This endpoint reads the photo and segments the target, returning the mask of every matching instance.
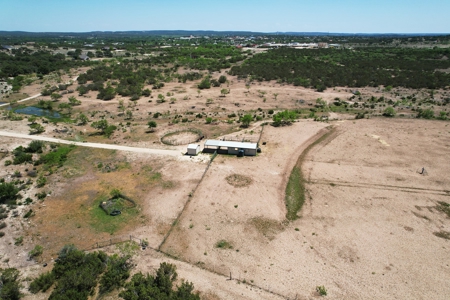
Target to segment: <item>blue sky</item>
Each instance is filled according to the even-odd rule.
[[[41,32],[45,31],[60,32],[111,31],[144,30],[213,30],[222,31],[235,30],[269,32],[283,31],[312,32],[372,33],[450,33],[450,0],[373,0],[369,1],[359,0],[246,0],[183,0],[89,0],[68,1],[64,0],[0,0],[0,30]]]

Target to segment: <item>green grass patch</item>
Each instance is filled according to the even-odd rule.
[[[51,167],[55,166],[57,167],[61,167],[67,159],[67,155],[76,147],[74,145],[70,145],[68,146],[61,146],[42,156],[41,155],[40,161],[46,165],[47,167]]]
[[[89,223],[92,228],[99,232],[107,232],[113,234],[118,231],[126,224],[137,217],[139,213],[139,211],[137,207],[128,208],[122,211],[120,215],[115,216],[111,216],[105,213],[105,212],[100,206],[101,203],[109,200],[109,195],[101,196],[95,200],[93,208],[89,211],[90,215],[90,221]]]
[[[286,218],[291,221],[297,219],[297,213],[302,207],[304,203],[305,199],[305,190],[302,173],[299,167],[295,166],[291,172],[288,183],[286,187],[285,204],[286,204],[287,212]]]
[[[61,116],[60,117],[56,117],[46,116],[45,117],[49,122],[55,124],[60,123],[64,123],[71,124],[76,122],[72,119],[71,119],[70,115],[64,115],[60,113]]]
[[[335,131],[332,129],[314,142],[305,149],[299,157],[296,164],[292,170],[286,187],[285,194],[285,203],[287,210],[286,218],[290,221],[296,220],[298,217],[297,213],[301,210],[305,200],[305,180],[302,173],[301,168],[303,162],[306,156],[311,149],[325,140]]]

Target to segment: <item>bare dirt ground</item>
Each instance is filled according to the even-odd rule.
[[[302,120],[290,126],[277,128],[266,125],[261,138],[262,153],[255,157],[217,156],[196,191],[192,194],[205,170],[207,159],[192,159],[182,156],[187,146],[168,146],[161,143],[160,138],[168,133],[188,128],[200,129],[207,137],[257,141],[262,123],[270,118],[267,109],[310,108],[319,97],[330,103],[336,98],[347,100],[354,95],[346,88],[329,89],[322,93],[300,87],[281,85],[274,82],[246,84],[228,75],[229,85],[197,92],[196,81],[185,84],[170,82],[162,90],[153,90],[152,97],[132,102],[119,96],[110,101],[97,100],[94,91],[79,97],[77,93],[65,95],[59,102],[67,102],[68,96],[75,95],[83,104],[74,108],[73,117],[82,112],[88,114],[98,111],[90,120],[97,120],[100,114],[119,128],[110,139],[97,135],[89,125],[45,124],[46,131],[42,136],[89,142],[178,151],[180,157],[174,157],[78,147],[71,155],[66,165],[51,176],[45,189],[53,193],[42,202],[16,208],[19,217],[9,218],[5,236],[0,241],[0,267],[18,267],[27,276],[34,277],[45,269],[27,259],[27,254],[37,243],[44,246],[43,262],[51,262],[62,245],[72,242],[81,248],[91,248],[96,242],[132,235],[149,241],[149,246],[170,254],[172,258],[150,249],[141,252],[135,257],[136,269],[146,272],[156,269],[162,260],[177,264],[179,277],[192,281],[205,299],[309,299],[317,297],[316,286],[325,286],[331,299],[446,299],[450,293],[449,241],[432,234],[439,231],[450,231],[449,219],[435,208],[438,200],[449,203],[448,155],[450,146],[450,129],[447,122],[410,119],[389,119],[349,120],[355,116],[330,112],[329,123]],[[301,152],[330,125],[337,129],[333,137],[311,149],[303,165],[308,197],[298,220],[289,223],[285,219],[284,193],[289,175]],[[115,222],[103,227],[94,213],[97,203],[113,188],[119,188],[138,202],[138,210],[119,228]],[[231,113],[242,114],[249,113],[264,116],[261,122],[253,122],[248,130],[239,128],[240,124],[227,122]],[[411,91],[384,92],[380,87],[359,89],[363,97],[382,96],[398,100]],[[0,120],[0,131],[28,133],[28,122]],[[5,157],[0,157],[0,177],[10,176],[18,167],[23,174],[29,166],[4,166]],[[11,150],[29,142],[8,137],[0,137],[1,148]],[[148,133],[146,123],[156,111],[163,114],[154,133]],[[133,113],[133,120],[125,120],[118,107],[120,99]],[[169,93],[178,100],[174,102],[156,103],[157,95]],[[24,92],[32,96],[42,90],[45,83],[24,88]],[[28,221],[21,217],[30,206],[37,214]],[[173,124],[174,114],[182,114],[189,122]],[[14,245],[14,238],[24,236],[23,246]],[[230,94],[220,98],[221,88],[230,88]],[[216,119],[211,126],[205,124],[205,116]],[[24,195],[33,197],[38,190],[30,189]],[[24,299],[45,299],[46,293]],[[422,167],[426,168],[428,176],[417,174]],[[54,132],[64,127],[69,127],[68,133]],[[413,113],[404,107],[406,117]],[[174,222],[187,204],[178,222]],[[173,230],[163,243],[173,224]],[[61,81],[70,80],[65,74]]]
[[[300,122],[289,128],[266,128],[261,141],[269,141],[260,156],[241,160],[218,156],[173,233],[162,248],[171,254],[215,272],[236,277],[291,299],[306,299],[316,296],[315,287],[324,284],[331,298],[364,299],[391,299],[420,298],[445,299],[450,292],[445,283],[450,279],[450,271],[448,263],[449,241],[435,236],[434,232],[450,230],[450,220],[435,208],[438,201],[449,202],[449,168],[445,158],[450,146],[450,132],[446,122],[440,122],[377,119],[339,122],[335,139],[313,148],[304,166],[307,177],[309,198],[302,211],[300,219],[289,224],[284,223],[283,193],[285,186],[284,182],[294,162],[285,157],[296,157],[307,138],[319,130],[323,124]],[[245,187],[232,187],[225,179],[231,174],[240,174],[252,177],[253,182]],[[232,245],[232,249],[218,248],[216,243],[224,239]],[[424,166],[428,171],[428,177],[417,173]]]

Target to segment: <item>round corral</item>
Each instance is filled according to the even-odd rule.
[[[192,143],[194,143],[200,141],[203,137],[203,135],[201,131],[197,129],[185,129],[183,130],[182,130],[171,132],[166,133],[161,139],[161,143],[168,145],[186,145]]]

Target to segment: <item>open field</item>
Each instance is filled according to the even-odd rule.
[[[429,289],[430,285],[443,287],[450,276],[450,271],[447,262],[449,241],[432,234],[450,230],[448,217],[437,209],[438,201],[449,202],[449,182],[446,174],[449,170],[445,162],[450,140],[447,124],[437,122],[376,120],[338,123],[335,137],[316,147],[307,158],[303,169],[307,175],[307,202],[303,209],[300,219],[289,224],[284,223],[283,182],[292,163],[279,158],[296,156],[307,137],[319,129],[310,128],[307,123],[298,123],[288,129],[267,128],[262,139],[268,141],[268,151],[243,165],[234,159],[218,157],[174,232],[163,247],[166,252],[216,272],[235,276],[293,299],[297,295],[305,298],[314,295],[316,285],[325,285],[332,298],[369,298],[373,299],[416,298],[444,299],[449,292],[445,289]],[[228,174],[247,174],[254,180],[249,186],[237,188],[230,186],[225,179]],[[228,241],[232,248],[224,250],[215,244],[222,239]],[[282,146],[280,142],[287,138],[298,142],[298,146]],[[423,165],[428,172],[428,177],[417,174]],[[279,136],[277,130],[284,131]]]
[[[450,128],[448,120],[449,88],[413,89],[384,86],[353,88],[335,86],[320,92],[311,88],[289,85],[281,80],[259,81],[230,75],[230,68],[208,72],[168,63],[159,74],[173,74],[157,78],[165,85],[156,89],[147,79],[140,89],[152,92],[134,101],[118,94],[109,101],[98,100],[99,91],[91,90],[80,96],[77,90],[81,85],[75,80],[90,68],[82,67],[52,73],[30,83],[7,99],[16,101],[40,93],[52,85],[61,98],[57,101],[49,95],[12,105],[14,109],[27,105],[36,106],[43,102],[61,114],[60,118],[44,118],[15,120],[6,110],[0,120],[0,177],[21,187],[19,205],[9,205],[0,241],[0,268],[13,267],[20,269],[23,278],[33,278],[52,267],[60,249],[70,243],[84,250],[101,249],[109,253],[118,252],[117,241],[133,240],[143,243],[133,256],[134,272],[153,272],[163,260],[177,265],[180,277],[192,282],[203,299],[312,299],[320,297],[317,287],[324,286],[330,299],[447,299],[449,294],[450,269],[448,261],[450,242],[450,185],[448,155],[450,148]],[[202,154],[195,157],[185,155],[187,143],[202,144],[207,139],[258,142],[262,152],[253,157]],[[59,166],[49,166],[40,160],[41,154],[33,153],[31,163],[14,164],[14,148],[29,146],[29,139],[45,141],[44,155],[59,151],[57,144],[76,143]],[[107,215],[99,205],[108,202],[117,191],[133,200],[118,217]],[[295,110],[299,117],[288,126],[270,126],[273,115],[286,109]],[[227,80],[220,86],[200,90],[198,86],[207,75],[216,80],[225,75]],[[116,128],[109,137],[91,124],[104,120]],[[26,289],[30,283],[27,279],[24,283],[25,299],[46,299],[50,292],[31,295]],[[176,75],[199,71],[202,78],[182,82]],[[27,257],[35,245],[43,246],[43,253],[34,262]],[[45,130],[38,135],[29,134],[33,121],[43,126]],[[386,107],[395,107],[396,118],[382,117]],[[428,110],[436,120],[417,119],[422,110]],[[242,117],[248,113],[252,118],[248,127],[243,126]],[[109,79],[102,83],[118,87],[120,79]],[[103,65],[126,64],[114,58]],[[64,108],[71,97],[80,102]],[[83,113],[88,119],[83,125],[77,120]],[[56,86],[63,82],[70,84],[62,90]],[[107,296],[117,300],[117,290]],[[149,120],[157,126],[150,129]]]
[[[45,247],[41,261],[51,262],[63,244],[73,243],[79,247],[87,249],[113,238],[125,238],[130,235],[148,240],[150,248],[161,249],[161,254],[150,249],[138,253],[135,259],[137,270],[150,270],[164,260],[177,264],[180,273],[190,280],[206,299],[306,299],[317,296],[316,286],[325,286],[330,297],[384,299],[414,297],[444,299],[450,291],[445,288],[450,275],[446,259],[448,255],[448,240],[434,234],[450,231],[449,219],[437,209],[438,201],[450,202],[447,155],[450,144],[450,130],[447,122],[380,118],[347,121],[348,115],[334,114],[342,120],[327,123],[302,120],[286,127],[265,126],[260,139],[262,153],[255,157],[217,156],[201,181],[206,163],[150,156],[143,154],[79,147],[71,153],[66,164],[53,175],[46,189],[53,192],[43,201],[33,205],[36,215],[11,227],[1,242],[10,266],[22,267],[25,274],[37,274],[40,270],[26,259],[26,254],[36,243]],[[331,135],[312,147],[300,163],[306,189],[306,201],[296,221],[286,222],[285,189],[292,169],[297,163],[297,159],[308,146],[326,133]],[[98,204],[107,198],[112,188],[118,188],[137,202],[137,208],[112,223],[99,214]],[[180,156],[185,146],[167,146],[157,140],[174,127],[163,123],[155,134],[150,134],[152,143],[138,139],[145,132],[135,134],[135,138],[124,138],[128,133],[117,133],[112,140],[98,136],[82,135],[85,140],[112,143],[127,141],[126,145],[179,150]],[[239,132],[235,124],[206,125],[197,122],[197,127],[205,132],[258,139],[261,126],[257,123]],[[2,122],[2,130],[13,132],[27,132],[26,121]],[[4,148],[11,150],[28,142],[2,136]],[[82,110],[105,104],[108,111],[115,111],[115,102],[100,103],[83,100]],[[155,109],[142,103],[139,112],[142,117]],[[24,235],[24,246],[14,246],[14,237]],[[3,169],[2,176],[14,172],[11,166]],[[70,134],[44,134],[70,139]],[[301,88],[293,88],[299,97],[305,98]],[[422,167],[426,168],[428,176],[418,174]],[[220,100],[225,107],[231,97]],[[199,182],[199,186],[193,195],[189,196]],[[49,128],[59,128],[49,123]],[[233,281],[225,281],[231,275]],[[289,88],[284,91],[286,98]]]

